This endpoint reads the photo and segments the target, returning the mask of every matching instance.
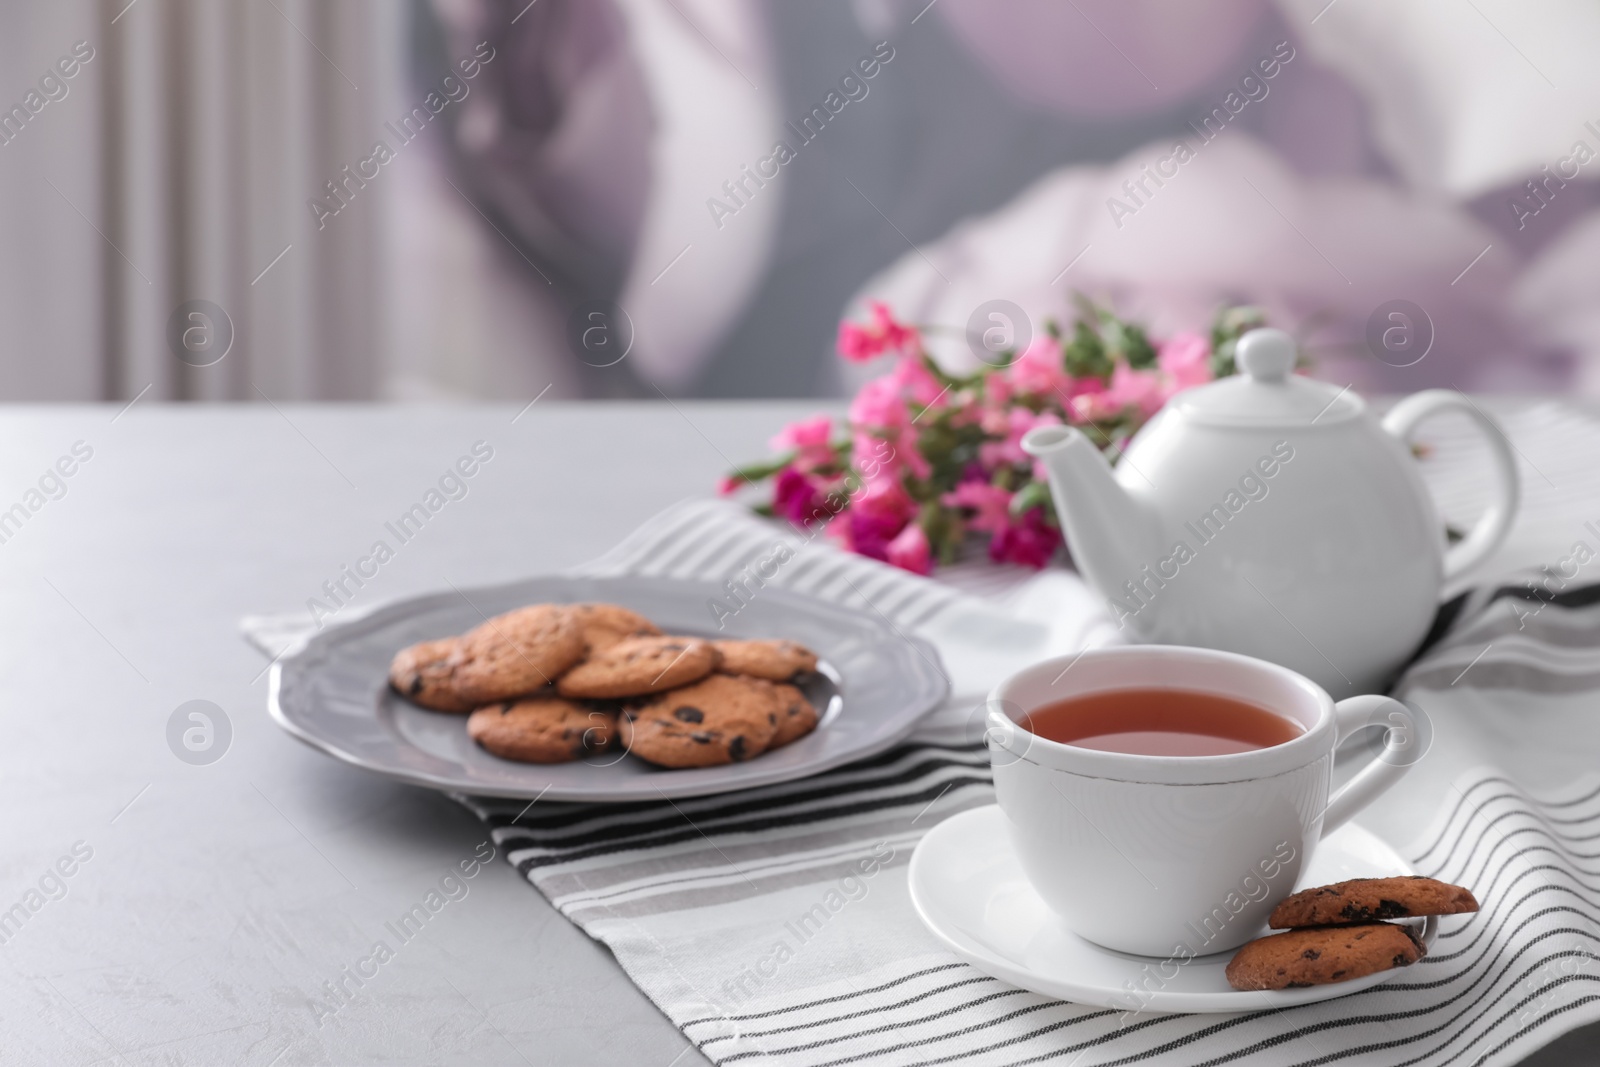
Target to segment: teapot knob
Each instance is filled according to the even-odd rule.
[[[1280,382],[1285,380],[1294,367],[1296,359],[1296,344],[1287,332],[1275,328],[1265,327],[1252,330],[1244,334],[1237,343],[1235,355],[1236,361],[1243,372],[1255,381]]]

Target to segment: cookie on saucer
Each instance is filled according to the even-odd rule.
[[[584,645],[583,631],[575,619],[561,606],[542,604],[521,608],[489,619],[463,636],[454,657],[453,683],[461,699],[480,706],[525,695],[547,686],[582,657]]]
[[[779,700],[773,686],[764,680],[713,674],[696,683],[623,708],[618,727],[624,747],[634,755],[662,767],[681,768],[713,766],[751,759],[765,751],[778,731]]]
[[[392,660],[389,672],[389,681],[394,690],[413,702],[431,710],[454,713],[468,713],[478,705],[463,697],[455,680],[455,656],[460,644],[459,638],[447,638],[442,640],[424,641],[401,650]]]
[[[504,759],[543,764],[568,762],[603,751],[610,746],[617,733],[616,714],[562,699],[545,697],[498,703],[473,711],[467,722],[468,735],[489,752]]]
[[[1422,876],[1352,879],[1351,880],[1301,891],[1280,902],[1269,916],[1269,926],[1277,930],[1335,924],[1360,923],[1389,919],[1477,912],[1478,904],[1472,893],[1464,888]]]
[[[728,674],[745,675],[777,682],[787,682],[797,675],[816,671],[818,657],[803,645],[787,640],[717,640],[712,643],[722,655],[723,663],[719,669]]]
[[[1279,990],[1347,981],[1385,970],[1410,965],[1425,955],[1425,947],[1410,926],[1378,922],[1364,924],[1296,929],[1259,938],[1242,946],[1224,971],[1229,984],[1239,990]]]
[[[819,715],[815,708],[797,687],[786,684],[774,684],[772,688],[777,700],[777,732],[767,746],[767,751],[779,748],[810,733],[818,725]]]
[[[629,637],[642,636],[659,636],[662,632],[651,620],[624,607],[606,603],[580,603],[567,606],[567,610],[583,631],[586,658]]]
[[[610,699],[645,695],[675,688],[702,679],[717,667],[721,657],[709,642],[693,638],[665,636],[628,637],[584,660],[561,677],[557,684],[558,693],[565,697]]]

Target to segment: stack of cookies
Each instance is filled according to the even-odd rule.
[[[1424,956],[1426,949],[1411,926],[1383,920],[1475,912],[1479,905],[1468,889],[1417,876],[1351,880],[1298,892],[1278,904],[1269,917],[1269,927],[1287,932],[1265,936],[1245,944],[1229,963],[1225,974],[1232,987],[1242,990],[1284,989],[1346,981],[1391,968],[1410,965]]]
[[[412,645],[393,657],[389,679],[394,689],[412,702],[435,711],[470,714],[467,733],[491,754],[522,762],[560,763],[595,755],[617,746],[661,767],[704,767],[750,759],[799,739],[817,726],[818,713],[794,683],[816,671],[817,656],[799,644],[784,640],[714,640],[664,635],[652,621],[619,605],[594,603],[570,605],[536,604],[495,617],[463,635]]]

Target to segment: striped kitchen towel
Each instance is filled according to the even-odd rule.
[[[803,781],[721,796],[613,806],[459,798],[488,824],[507,858],[569,919],[609,947],[632,979],[712,1062],[825,1067],[847,1064],[1473,1064],[1510,1064],[1569,1028],[1600,1016],[1600,778],[1584,775],[1600,745],[1600,587],[1556,592],[1522,580],[1464,594],[1448,606],[1429,652],[1406,673],[1398,690],[1439,727],[1412,777],[1361,820],[1405,849],[1422,872],[1471,887],[1485,906],[1478,915],[1446,919],[1432,956],[1385,986],[1293,1010],[1202,1016],[1121,1013],[1050,1000],[989,977],[949,954],[921,927],[906,894],[905,865],[922,832],[952,813],[993,802],[985,750],[964,732],[971,705],[957,700],[901,749]],[[764,552],[773,528],[718,503],[681,504],[584,571],[591,574],[648,573],[719,579]],[[961,632],[994,603],[874,564],[812,546],[821,556],[786,570],[788,583],[814,595],[870,600],[896,623],[933,637],[958,671]],[[1017,649],[1021,660],[1110,637],[1090,621],[1092,605],[1080,604],[1072,630]],[[1027,619],[1028,581],[999,592],[1013,623]]]

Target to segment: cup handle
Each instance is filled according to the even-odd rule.
[[[1417,732],[1390,728],[1384,746],[1369,763],[1331,797],[1323,814],[1322,836],[1326,837],[1397,782],[1415,762],[1407,748]],[[1403,723],[1412,723],[1414,716],[1410,709],[1398,700],[1383,695],[1362,695],[1340,701],[1335,706],[1336,747],[1353,734],[1376,723],[1391,721],[1395,714],[1401,715]]]

